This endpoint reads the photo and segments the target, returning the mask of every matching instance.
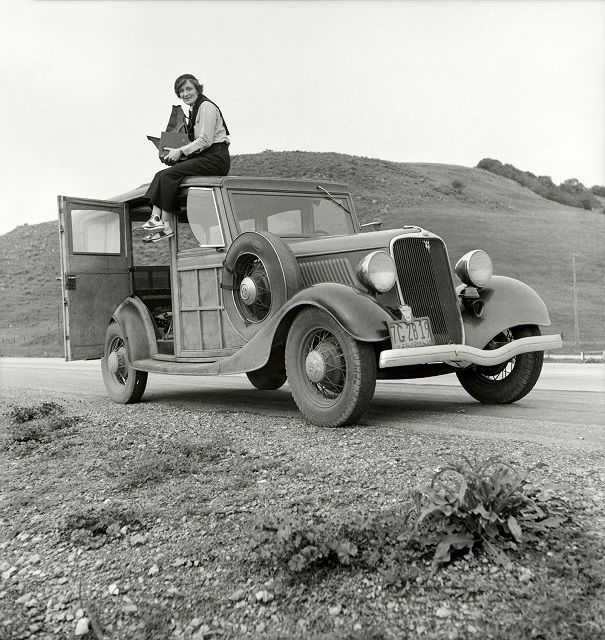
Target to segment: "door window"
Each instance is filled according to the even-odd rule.
[[[71,230],[74,254],[88,253],[117,255],[121,254],[120,235],[120,215],[117,211],[95,210],[80,210],[76,209],[71,211]]]
[[[181,231],[179,226],[178,251],[183,250],[192,246],[205,247],[225,247],[225,241],[213,190],[202,188],[192,188],[188,190],[187,203],[187,219],[190,227],[191,235]],[[196,238],[197,243],[192,243],[191,234]]]

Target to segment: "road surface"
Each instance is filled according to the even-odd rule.
[[[428,432],[464,434],[570,444],[605,450],[605,364],[545,363],[542,374],[534,390],[522,400],[512,405],[483,405],[471,398],[460,386],[454,374],[418,380],[378,382],[374,398],[360,425],[388,425]],[[244,376],[211,376],[197,377],[150,374],[143,401],[167,403],[192,410],[244,411],[288,417],[301,417],[287,385],[278,391],[268,392],[255,390]],[[0,358],[0,394],[6,389],[36,389],[64,394],[106,396],[100,370],[100,360],[66,363],[60,358]]]

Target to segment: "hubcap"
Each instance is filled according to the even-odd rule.
[[[112,351],[108,357],[108,368],[112,374],[116,374],[119,369],[119,359],[117,351]]]
[[[256,284],[253,279],[249,277],[245,277],[242,282],[240,286],[240,296],[242,300],[245,304],[249,306],[255,303],[257,299],[257,289]]]
[[[318,350],[313,350],[307,355],[305,363],[305,368],[307,375],[312,382],[316,383],[321,381],[325,377],[326,371],[326,363],[322,354]]]

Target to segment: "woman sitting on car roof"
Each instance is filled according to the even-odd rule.
[[[185,74],[178,77],[174,85],[175,93],[190,109],[187,121],[187,135],[190,142],[179,148],[165,148],[168,152],[162,161],[171,166],[156,173],[145,195],[149,200],[152,207],[151,218],[141,227],[152,232],[143,238],[143,242],[150,243],[159,241],[174,235],[172,224],[173,214],[179,212],[178,189],[183,178],[190,176],[226,176],[230,170],[229,139],[229,131],[219,108],[203,94],[203,86],[192,74]]]

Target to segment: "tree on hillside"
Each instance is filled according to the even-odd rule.
[[[574,178],[566,180],[559,185],[560,189],[568,193],[575,194],[581,193],[581,192],[586,190],[583,184],[578,180]]]
[[[594,190],[588,191],[580,181],[574,178],[566,180],[557,187],[549,176],[542,176],[536,177],[532,172],[522,171],[510,164],[504,164],[495,159],[486,158],[477,163],[477,168],[482,169],[509,179],[513,180],[522,186],[545,198],[565,205],[587,209],[603,209],[601,202],[596,198]]]

